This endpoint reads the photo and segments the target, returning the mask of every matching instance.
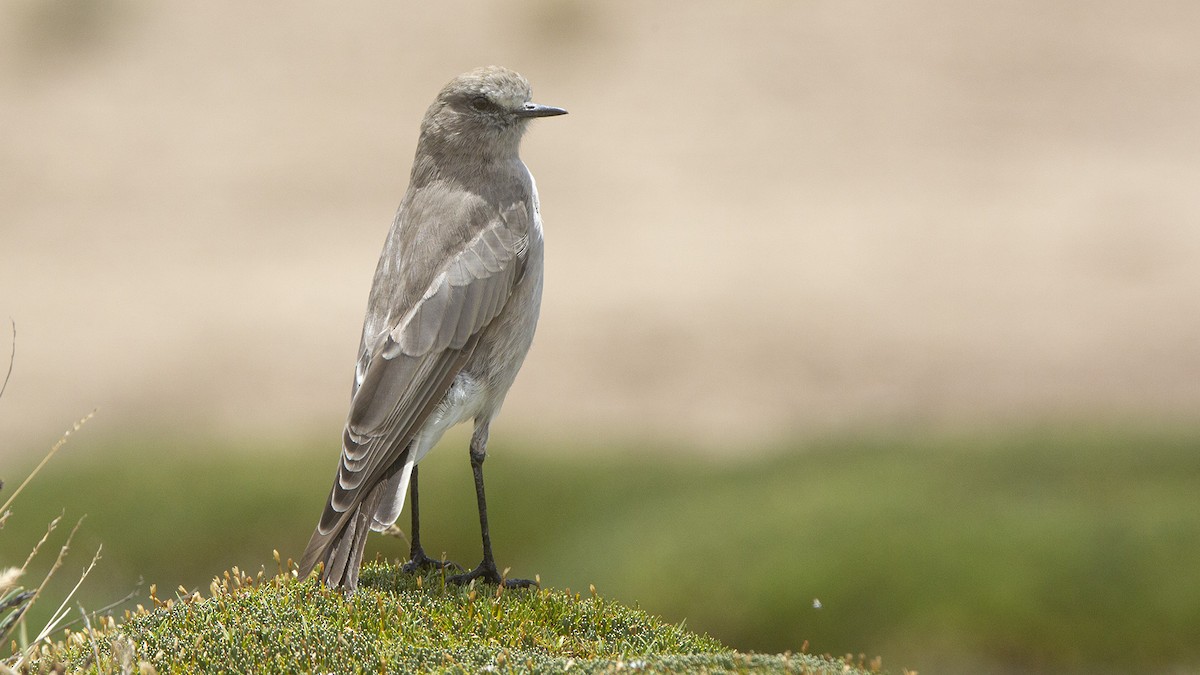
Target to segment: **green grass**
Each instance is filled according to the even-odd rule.
[[[694,457],[681,448],[570,446],[524,454],[498,440],[486,466],[496,555],[515,577],[539,574],[546,587],[584,589],[593,584],[614,601],[639,605],[744,652],[801,651],[881,655],[886,668],[941,672],[1005,669],[1032,672],[1200,670],[1200,431],[1059,428],[958,437],[909,435],[839,438],[728,460]],[[65,584],[102,541],[105,557],[84,586],[83,605],[94,608],[124,596],[141,576],[163,588],[206,589],[215,569],[272,567],[271,548],[298,557],[319,514],[336,461],[331,448],[227,448],[192,442],[131,443],[90,441],[85,431],[23,495],[0,540],[0,563],[19,564],[48,521],[66,507],[68,521],[88,512],[74,546],[79,556],[60,573]],[[422,463],[423,535],[428,551],[471,565],[480,553],[465,438],[455,436]],[[401,559],[408,550],[404,541],[376,537],[367,552]]]
[[[377,562],[365,565],[360,589],[349,599],[313,580],[298,581],[290,574],[248,576],[235,570],[210,584],[210,597],[184,597],[176,601],[158,601],[156,610],[129,614],[122,624],[105,623],[98,630],[69,634],[60,642],[37,651],[30,672],[48,672],[59,663],[71,671],[128,672],[135,665],[150,664],[158,673],[417,672],[614,672],[618,670],[657,672],[864,673],[841,661],[804,655],[741,655],[712,640],[592,593],[586,596],[542,589],[502,590],[488,584],[464,588],[448,584],[438,572],[418,578],[401,573],[396,566]]]

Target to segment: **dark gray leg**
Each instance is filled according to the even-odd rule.
[[[482,467],[486,456],[486,445],[488,437],[488,422],[477,423],[470,444],[470,455],[477,497],[483,548],[483,559],[475,569],[467,573],[450,577],[449,581],[460,584],[465,584],[477,578],[496,585],[502,584],[506,587],[527,587],[536,585],[535,581],[523,579],[502,579],[498,571],[493,555],[488,524]]]
[[[420,541],[418,478],[418,468],[414,465],[411,474],[409,487],[411,516],[411,535],[410,559],[401,569],[408,574],[429,569],[439,569],[450,567],[461,570],[461,566],[453,562],[433,559],[427,556],[422,547]]]

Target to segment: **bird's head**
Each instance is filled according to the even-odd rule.
[[[421,129],[422,141],[470,148],[489,153],[515,152],[528,121],[533,118],[567,114],[564,109],[531,102],[531,89],[527,80],[517,72],[498,66],[488,66],[476,69],[455,78],[444,87],[426,113]]]

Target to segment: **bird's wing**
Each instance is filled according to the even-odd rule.
[[[386,322],[386,334],[375,340],[360,365],[359,384],[355,389],[344,433],[339,470],[316,533],[329,538],[337,533],[354,510],[403,455],[411,441],[440,402],[475,347],[481,332],[500,312],[523,273],[532,217],[523,199],[498,214],[449,254],[416,301],[392,310],[399,316]],[[308,546],[312,550],[318,537]]]

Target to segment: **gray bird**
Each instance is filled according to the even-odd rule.
[[[447,83],[424,115],[408,188],[384,244],[368,302],[338,469],[325,509],[299,565],[302,579],[322,561],[325,584],[355,590],[367,534],[391,526],[401,513],[407,487],[411,486],[411,558],[406,571],[444,565],[427,557],[420,544],[417,465],[450,426],[470,420],[475,424],[469,447],[482,533],[483,559],[473,571],[450,578],[461,584],[476,578],[512,586],[530,585],[526,579],[501,580],[491,549],[482,472],[489,429],[531,345],[539,313],[543,279],[543,237],[535,182],[518,155],[521,138],[531,118],[566,114],[564,109],[532,103],[529,83],[517,72],[491,65],[464,74]]]

